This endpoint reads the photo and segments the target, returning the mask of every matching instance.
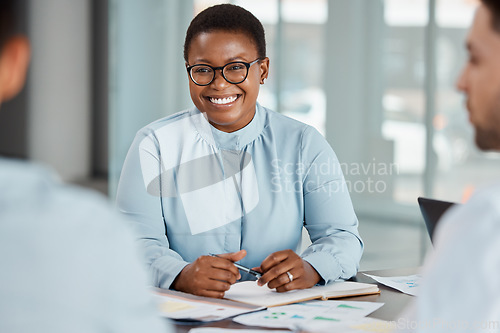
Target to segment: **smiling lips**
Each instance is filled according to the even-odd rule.
[[[223,98],[219,98],[211,97],[208,98],[212,103],[220,105],[229,104],[237,100],[239,96],[240,95],[236,95],[227,97]]]

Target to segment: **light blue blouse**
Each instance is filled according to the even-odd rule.
[[[363,244],[358,233],[358,223],[337,157],[325,139],[314,128],[257,105],[254,119],[245,127],[233,133],[222,132],[211,126],[204,115],[197,109],[187,110],[156,121],[139,131],[128,153],[122,172],[117,195],[117,205],[133,222],[139,234],[155,286],[168,289],[176,277],[187,264],[202,255],[231,252],[246,249],[248,254],[240,263],[248,267],[258,266],[271,253],[286,249],[299,250],[303,225],[308,230],[312,243],[300,256],[309,262],[322,277],[321,284],[340,279],[347,279],[356,274],[363,248]],[[242,274],[242,279],[254,279],[251,275]]]

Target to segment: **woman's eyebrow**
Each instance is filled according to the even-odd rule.
[[[241,60],[245,58],[241,56],[237,56],[235,57],[230,58],[229,57],[228,62],[236,61],[237,60]]]
[[[241,61],[245,59],[245,57],[240,56],[236,56],[228,59],[226,59],[226,63],[232,62],[235,61]],[[195,59],[194,63],[203,63],[210,64],[212,63],[208,60],[204,58],[199,58],[201,59]]]

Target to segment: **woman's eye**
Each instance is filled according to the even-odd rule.
[[[236,71],[244,69],[246,67],[242,64],[234,64],[230,66],[229,67],[228,69],[232,71]]]
[[[211,72],[211,68],[207,67],[195,67],[195,68],[194,72],[197,73],[202,74],[209,73]]]

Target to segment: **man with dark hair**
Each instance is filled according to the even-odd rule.
[[[468,203],[450,210],[443,218],[436,233],[435,250],[427,259],[423,270],[424,278],[414,309],[408,311],[407,320],[401,319],[398,323],[399,328],[416,330],[423,332],[500,332],[500,183],[480,191],[471,198]],[[500,151],[500,2],[496,0],[483,0],[477,11],[474,22],[467,39],[469,58],[457,83],[457,88],[466,95],[470,121],[475,129],[476,144],[480,149]]]
[[[486,6],[490,11],[492,16],[492,22],[494,29],[500,32],[500,2],[497,0],[482,0],[482,4]]]
[[[147,277],[138,255],[133,235],[104,199],[96,194],[61,184],[55,180],[52,174],[40,167],[23,162],[0,157],[0,332],[45,332],[49,333],[92,332],[168,332],[167,323],[157,315],[146,288]],[[28,66],[30,53],[28,38],[15,34],[14,0],[0,0],[0,103],[14,97],[23,87]]]
[[[15,18],[14,1],[6,0],[0,0],[0,50],[2,57],[0,60],[0,84],[2,84],[0,92],[0,105],[3,100],[9,99],[16,95],[23,87],[29,60],[29,44],[27,40],[24,36],[15,35]]]
[[[476,143],[479,148],[485,150],[500,150],[500,49],[495,48],[500,37],[500,1],[484,0],[478,11],[467,41],[467,47],[469,54],[469,60],[457,84],[459,90],[467,94],[467,106],[469,110],[470,120],[476,131]]]

